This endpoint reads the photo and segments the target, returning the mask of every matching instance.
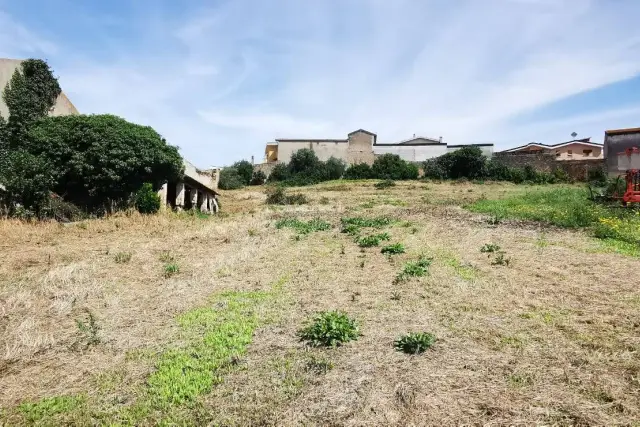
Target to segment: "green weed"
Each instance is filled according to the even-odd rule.
[[[164,267],[164,274],[165,278],[167,278],[171,277],[176,274],[179,273],[180,269],[178,264],[174,262],[173,262],[166,264]]]
[[[480,250],[481,253],[492,253],[496,252],[500,250],[500,246],[496,244],[486,244],[482,246]]]
[[[396,278],[396,283],[407,279],[411,277],[420,277],[424,276],[428,274],[430,265],[432,264],[433,258],[429,258],[422,256],[416,261],[412,261],[408,262],[404,265],[402,270]]]
[[[418,333],[410,333],[400,337],[395,341],[394,346],[397,350],[409,354],[418,354],[423,352],[432,346],[435,341],[435,336],[430,333],[420,332]]]
[[[357,244],[362,248],[378,246],[383,240],[390,240],[390,237],[388,233],[380,233],[380,234],[361,237],[356,239]]]
[[[300,338],[313,346],[322,346],[335,347],[358,338],[360,334],[356,321],[348,317],[346,313],[339,311],[326,311],[320,313],[314,317],[313,321],[299,331]]]
[[[376,183],[374,186],[377,189],[384,189],[396,186],[396,185],[395,181],[387,179]]]
[[[505,256],[505,252],[502,252],[502,251],[497,253],[494,259],[491,264],[494,265],[509,266],[511,261],[511,259]]]
[[[342,218],[341,221],[342,228],[342,232],[347,234],[354,235],[358,234],[362,228],[382,228],[391,224],[395,221],[387,217],[368,218],[356,217],[352,217],[350,218]]]
[[[305,369],[306,371],[314,373],[318,375],[325,374],[330,370],[333,369],[334,365],[330,360],[317,356],[311,355],[307,361],[305,365]]]
[[[123,263],[127,263],[131,260],[132,256],[133,255],[129,252],[118,252],[114,257],[115,262],[120,264]]]
[[[169,251],[164,251],[159,255],[159,259],[161,262],[168,263],[174,262],[176,259],[174,255]]]
[[[275,225],[277,229],[286,228],[292,228],[300,234],[308,234],[312,232],[323,231],[331,229],[331,225],[327,222],[317,218],[307,221],[302,221],[295,218],[286,218],[277,221]]]
[[[401,254],[405,253],[405,248],[403,244],[401,243],[398,243],[394,244],[385,246],[381,249],[381,253],[390,255]]]

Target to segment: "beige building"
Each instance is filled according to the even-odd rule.
[[[523,146],[517,147],[503,151],[503,153],[524,154],[555,154],[556,160],[563,161],[593,159],[603,159],[604,157],[602,144],[590,142],[590,138],[584,138],[551,145],[536,143],[531,143]]]
[[[265,159],[266,163],[289,163],[293,154],[300,149],[307,148],[313,150],[321,161],[325,161],[332,157],[342,160],[348,164],[363,163],[372,164],[374,159],[373,148],[377,138],[376,134],[370,132],[362,129],[360,129],[348,134],[346,139],[276,139],[274,143],[267,143],[265,150]]]
[[[22,60],[0,58],[0,94],[3,93],[6,86],[9,82],[16,70],[21,70],[20,64],[22,63]],[[79,114],[79,112],[63,92],[61,92],[53,108],[50,112],[50,115],[57,116]],[[9,114],[7,107],[1,95],[0,97],[0,115],[7,119]]]

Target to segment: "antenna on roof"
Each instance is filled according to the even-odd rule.
[[[578,134],[576,132],[572,132],[571,135],[574,139]]]

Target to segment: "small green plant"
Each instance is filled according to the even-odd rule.
[[[361,261],[360,266],[360,268],[364,268],[365,266],[365,261],[363,261],[365,260]]]
[[[492,265],[500,265],[509,266],[510,262],[511,262],[510,258],[506,257],[505,258],[506,253],[501,251],[502,252],[497,252],[496,256],[493,260]]]
[[[391,300],[395,301],[399,301],[401,298],[401,294],[399,292],[395,291],[393,291],[391,296]]]
[[[388,233],[380,233],[380,234],[368,236],[361,237],[356,240],[359,246],[363,248],[370,247],[378,246],[382,240],[390,240],[390,237]]]
[[[348,317],[346,313],[339,311],[326,311],[320,313],[314,317],[313,321],[299,331],[300,338],[313,346],[322,346],[335,347],[347,342],[357,339],[360,335],[359,329],[355,320]]]
[[[342,218],[341,221],[342,228],[342,232],[352,235],[357,235],[362,228],[382,228],[395,222],[391,219],[386,217],[369,218],[355,217],[350,218]]]
[[[396,244],[388,245],[386,246],[381,249],[381,253],[391,255],[400,254],[405,253],[405,248],[403,244],[401,243],[394,243]]]
[[[419,231],[417,227],[413,227],[411,230],[411,234],[415,234]]]
[[[374,187],[377,189],[384,189],[396,186],[396,185],[395,181],[388,179],[386,179],[375,184]]]
[[[140,213],[145,214],[152,214],[157,213],[160,209],[161,205],[161,201],[160,197],[154,189],[151,183],[144,183],[140,189],[135,193],[134,199],[134,203],[136,208]]]
[[[166,264],[164,267],[164,274],[165,278],[168,278],[176,274],[180,271],[178,264],[174,262],[173,262]]]
[[[98,332],[100,328],[97,323],[96,318],[90,310],[86,310],[87,316],[87,322],[77,319],[76,320],[76,324],[79,331],[82,336],[85,343],[87,347],[100,343],[100,339],[98,335]]]
[[[129,252],[119,252],[115,254],[114,259],[116,263],[120,264],[124,263],[128,263],[131,259],[133,255]]]
[[[402,270],[396,278],[397,282],[405,280],[410,277],[421,277],[427,275],[429,271],[429,268],[433,260],[434,259],[422,256],[416,261],[412,262],[413,261],[408,262],[404,265]]]
[[[251,237],[253,237],[257,235],[258,234],[257,230],[256,230],[252,228],[248,230],[248,235]]]
[[[400,337],[395,341],[394,346],[397,350],[409,354],[418,354],[423,352],[432,346],[435,341],[435,335],[424,332],[419,332],[417,333],[410,333]]]
[[[285,219],[278,220],[275,225],[277,229],[286,228],[292,228],[296,230],[299,234],[308,234],[312,232],[323,231],[331,229],[331,224],[318,218],[313,219],[308,221],[302,221],[295,218],[283,218]]]
[[[341,244],[340,253],[342,255],[346,254],[345,253],[345,245],[343,244]]]
[[[490,243],[483,245],[480,250],[481,253],[492,253],[496,252],[500,250],[500,246],[496,244],[493,244]]]

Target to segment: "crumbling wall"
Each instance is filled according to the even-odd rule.
[[[563,161],[557,161],[554,154],[522,154],[498,153],[494,155],[493,159],[511,167],[516,167],[521,168],[528,165],[533,167],[536,171],[551,173],[558,169],[564,170],[571,179],[578,181],[584,181],[588,180],[590,170],[591,171],[606,169],[605,159],[590,159]]]

